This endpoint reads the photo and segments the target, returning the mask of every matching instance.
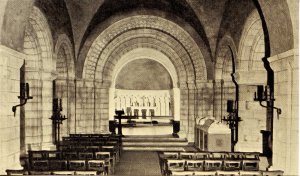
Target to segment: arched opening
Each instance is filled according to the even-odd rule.
[[[174,111],[173,106],[174,99],[172,93],[172,89],[173,87],[171,77],[165,67],[158,62],[151,59],[141,58],[129,62],[123,66],[117,75],[115,85],[114,106],[116,110],[124,110],[127,116],[135,116],[129,121],[125,119],[122,123],[128,124],[129,128],[123,128],[123,135],[153,135],[172,134],[172,123]]]
[[[63,34],[59,36],[55,46],[56,65],[55,70],[56,68],[56,75],[55,84],[56,86],[55,91],[56,96],[52,98],[58,98],[62,100],[62,109],[61,114],[66,116],[67,120],[63,122],[60,126],[61,136],[66,136],[75,131],[74,128],[75,103],[74,90],[74,81],[75,77],[74,66],[73,52],[71,43],[67,35]]]
[[[196,95],[200,90],[203,95],[208,91],[205,87],[211,83],[206,83],[208,76],[208,69],[204,58],[200,49],[192,36],[179,25],[169,20],[153,15],[141,15],[129,16],[109,25],[104,30],[102,25],[97,27],[91,36],[83,47],[83,51],[79,54],[78,63],[81,63],[82,58],[85,58],[82,73],[82,79],[77,81],[79,94],[84,96],[80,98],[79,103],[89,107],[102,107],[96,108],[93,114],[85,114],[86,108],[78,109],[84,115],[85,119],[76,120],[81,124],[94,123],[94,131],[108,130],[108,124],[113,120],[115,111],[113,103],[115,88],[114,83],[116,76],[116,69],[121,68],[119,64],[122,66],[126,63],[120,64],[123,57],[129,53],[136,52],[132,57],[127,57],[128,61],[132,58],[137,58],[136,54],[141,58],[156,59],[160,58],[147,54],[150,49],[161,55],[165,55],[160,63],[166,68],[172,77],[173,87],[173,93],[179,96],[175,96],[174,106],[179,108],[174,108],[174,119],[179,118],[177,122],[179,127],[177,133],[180,130],[182,137],[187,137],[192,141],[194,137],[194,122],[195,118],[211,112],[212,106],[203,103],[207,100],[200,100],[204,108],[199,108],[193,105],[199,103]],[[86,95],[86,90],[93,93]],[[89,129],[81,128],[82,132]],[[143,52],[136,51],[147,49]],[[169,66],[175,67],[172,70]]]
[[[253,151],[262,152],[262,137],[261,130],[266,130],[266,109],[260,106],[259,103],[253,100],[254,96],[253,94],[256,90],[257,85],[267,85],[267,74],[262,59],[265,55],[265,47],[264,36],[261,19],[257,10],[254,10],[248,17],[245,23],[241,38],[239,45],[238,61],[237,68],[238,76],[238,80],[240,87],[240,109],[239,113],[243,120],[240,124],[239,133],[240,133],[239,142],[237,146],[237,150],[242,151]]]
[[[42,13],[37,7],[33,7],[33,10],[29,17],[29,22],[26,26],[24,40],[24,49],[23,51],[27,56],[25,60],[25,69],[24,67],[25,80],[29,85],[31,94],[34,98],[28,101],[26,107],[23,106],[21,110],[21,125],[21,130],[23,129],[25,139],[21,139],[21,149],[26,149],[23,151],[30,149],[39,149],[50,148],[52,139],[51,136],[52,133],[51,128],[51,122],[49,119],[52,113],[52,74],[53,70],[52,55],[52,48],[53,46],[51,33],[46,19]]]
[[[178,78],[176,70],[172,63],[166,55],[154,49],[148,48],[137,48],[126,53],[118,60],[112,73],[112,82],[110,90],[109,109],[109,117],[113,117],[116,108],[118,110],[124,109],[126,115],[133,116],[137,116],[135,122],[142,122],[133,125],[149,124],[146,129],[128,129],[124,131],[124,134],[146,134],[150,135],[163,134],[170,134],[173,132],[172,127],[172,120],[180,121],[180,95],[178,91]]]

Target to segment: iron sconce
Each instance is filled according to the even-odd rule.
[[[271,94],[270,87],[268,86],[258,85],[257,88],[257,92],[254,93],[254,101],[259,101],[260,105],[265,108],[268,108],[268,105],[263,105],[262,103],[263,101],[270,102],[272,101],[273,103],[275,100],[274,96],[275,95]],[[276,109],[278,115],[280,115],[282,111],[280,110],[282,109],[273,106],[273,107],[271,108]]]
[[[20,83],[20,96],[18,96],[18,99],[20,99],[21,103],[12,107],[12,111],[14,112],[14,116],[15,116],[17,107],[20,106],[22,106],[26,104],[28,99],[33,99],[32,95],[31,97],[30,95],[30,91],[29,84],[27,83]]]

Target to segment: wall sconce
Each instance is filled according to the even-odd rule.
[[[263,85],[258,85],[257,88],[257,92],[254,93],[254,101],[259,101],[260,105],[263,107],[268,108],[268,105],[263,105],[262,102],[264,101],[268,102],[275,101],[274,96],[274,95],[270,93],[270,87],[268,85],[264,87]],[[277,110],[277,113],[278,115],[282,113],[281,109],[273,106],[272,108]]]
[[[28,99],[34,99],[32,98],[34,97],[30,96],[29,85],[28,83],[20,83],[20,96],[17,97],[20,99],[21,103],[12,107],[12,111],[14,112],[14,117],[16,113],[16,109],[18,106],[22,106],[26,104]]]

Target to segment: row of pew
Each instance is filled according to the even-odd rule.
[[[255,152],[164,152],[159,155],[162,175],[167,175],[221,175],[259,175],[263,174],[259,170],[259,153]]]
[[[170,175],[179,176],[283,176],[283,171],[279,170],[275,170],[273,171],[171,171]]]
[[[28,156],[26,160],[26,167],[23,174],[36,175],[104,175],[113,174],[116,163],[118,162],[121,154],[121,139],[119,136],[108,134],[72,134],[67,137],[63,137],[61,142],[57,146],[57,150],[50,150],[28,151]],[[9,175],[19,173],[8,170],[7,173]]]

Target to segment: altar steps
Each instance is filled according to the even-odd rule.
[[[153,136],[127,136],[122,139],[122,149],[125,151],[185,151],[189,150],[190,151],[192,147],[189,144],[186,138],[177,138],[170,136],[159,136],[161,137]]]

